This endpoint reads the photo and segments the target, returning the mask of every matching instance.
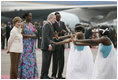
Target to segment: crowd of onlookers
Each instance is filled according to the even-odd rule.
[[[114,47],[117,47],[117,32],[114,27],[113,25],[109,25],[109,36],[108,36],[114,45]],[[91,39],[98,39],[99,37],[98,30],[100,26],[96,26],[92,28],[91,29],[92,32]]]

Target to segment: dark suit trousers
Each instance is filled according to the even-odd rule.
[[[55,47],[55,51],[53,53],[53,63],[52,67],[53,65],[52,70],[52,76],[56,76],[58,70],[58,77],[62,77],[63,70],[64,66],[64,46],[62,45],[56,45]]]
[[[46,78],[48,75],[48,73],[50,65],[51,60],[52,52],[44,50],[42,50],[42,65],[41,74],[41,78]]]
[[[1,46],[3,50],[5,47],[5,37],[1,37]]]
[[[38,39],[38,48],[41,48],[41,39]]]

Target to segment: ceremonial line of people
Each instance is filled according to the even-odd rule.
[[[5,22],[2,21],[1,26],[1,49],[4,50],[2,49],[7,49],[8,45],[7,44],[10,34],[10,32],[13,27],[12,23],[10,22],[12,21],[8,21],[8,22],[6,25]],[[36,49],[40,48],[39,49],[41,48],[42,32],[42,28],[43,26],[47,21],[46,20],[40,21],[35,20],[33,26],[35,28],[36,34]],[[99,30],[100,25],[96,26],[94,26],[92,27],[87,24],[83,23],[85,24],[83,24],[85,28],[85,39],[98,39],[99,37],[98,28]],[[117,48],[117,34],[114,26],[112,25],[108,25],[109,27],[109,35],[108,36],[113,43],[115,48]],[[70,27],[69,24],[66,24],[67,33],[66,31],[65,35],[69,35],[74,32],[73,31]],[[70,48],[70,43],[66,43],[68,44],[65,44],[65,48]],[[92,48],[98,48],[98,46],[89,46]]]
[[[111,41],[107,36],[109,32],[109,27],[104,25],[100,26],[99,30],[100,38],[98,39],[84,39],[84,34],[85,32],[84,25],[80,24],[75,25],[74,32],[74,34],[67,35],[63,35],[67,32],[64,22],[60,21],[61,17],[61,15],[57,12],[54,14],[49,14],[47,18],[47,23],[43,26],[42,31],[42,40],[41,45],[42,55],[42,59],[41,74],[40,78],[43,79],[64,79],[63,74],[62,76],[64,65],[64,44],[66,43],[70,43],[70,50],[67,64],[66,77],[68,79],[95,79],[116,79],[117,77],[117,54],[112,42]],[[35,37],[36,39],[36,32],[31,22],[32,18],[32,13],[28,12],[26,13],[25,13],[23,17],[25,19],[22,23],[22,19],[19,17],[15,17],[13,20],[14,26],[10,33],[10,37],[8,40],[8,49],[7,53],[10,53],[11,61],[10,78],[13,79],[18,79],[16,78],[23,79],[31,79],[38,78],[38,72],[36,60],[36,51],[35,47],[36,43]],[[93,60],[93,56],[91,50],[89,46],[96,46],[99,45],[97,56],[94,64]],[[48,73],[50,65],[51,59],[53,56],[52,74],[50,78],[48,75]]]

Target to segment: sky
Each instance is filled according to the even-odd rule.
[[[97,5],[110,4],[117,4],[117,1],[30,1],[33,2],[37,2],[44,3],[57,4],[70,5]]]

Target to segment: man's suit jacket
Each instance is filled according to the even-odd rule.
[[[10,32],[12,29],[13,28],[11,24],[11,28],[9,25],[7,25],[6,30],[6,34],[7,40],[9,38],[10,34]]]
[[[92,35],[92,31],[91,28],[88,28],[87,30],[86,28],[85,39],[90,39]]]
[[[41,49],[44,50],[48,50],[48,47],[50,43],[51,45],[50,40],[53,40],[54,33],[53,26],[52,27],[51,23],[48,22],[43,26],[42,31],[42,36]]]
[[[38,35],[39,33],[38,38],[42,37],[42,26],[40,26],[38,30]]]
[[[6,36],[6,27],[1,27],[1,38],[5,38]]]
[[[54,24],[53,23],[54,32],[57,31],[58,35],[59,36],[63,36],[65,35],[60,32],[64,29],[67,33],[67,30],[64,22],[62,21],[60,21],[60,28],[57,22],[56,20]],[[55,42],[58,42],[63,40],[64,39],[60,39],[58,40],[54,39]],[[62,45],[63,47],[65,46],[63,45]],[[58,46],[58,45],[57,44],[57,46]]]
[[[57,22],[56,20],[54,24],[53,23],[54,32],[57,31],[59,36],[63,36],[65,35],[61,33],[62,29],[66,30],[67,31],[65,24],[63,21],[60,21],[60,28]]]

